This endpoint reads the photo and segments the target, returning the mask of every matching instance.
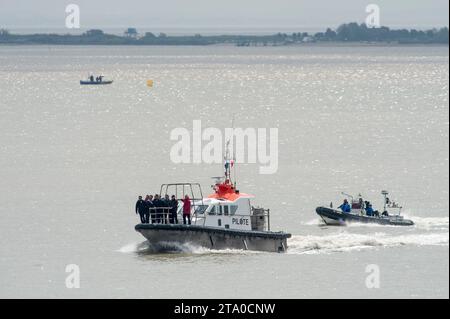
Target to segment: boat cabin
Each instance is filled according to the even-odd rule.
[[[251,200],[255,196],[248,194],[242,193],[235,189],[234,185],[232,185],[228,179],[223,181],[218,181],[213,187],[214,193],[206,197],[202,197],[201,189],[199,184],[184,183],[180,184],[166,184],[161,187],[161,194],[176,194],[176,198],[183,198],[184,194],[188,194],[192,201],[191,210],[192,221],[193,225],[230,229],[252,231],[263,231],[270,230],[270,222],[269,217],[270,211],[262,208],[256,208],[251,205]],[[182,216],[183,208],[182,200],[178,207],[178,215]],[[172,188],[176,186],[174,192],[170,192],[168,188]],[[182,189],[181,196],[178,196],[177,191]],[[199,194],[201,197],[196,197],[195,193]],[[197,192],[193,190],[197,188]]]

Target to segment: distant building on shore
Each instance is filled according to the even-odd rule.
[[[125,36],[129,38],[136,38],[138,37],[138,33],[136,28],[127,28],[127,30],[125,30],[124,35]]]

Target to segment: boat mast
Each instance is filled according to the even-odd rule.
[[[229,180],[232,185],[231,174],[231,163],[229,147],[230,141],[229,139],[226,144],[226,150],[224,159],[225,165],[224,163],[225,169],[225,180]]]
[[[233,140],[232,147],[233,145],[233,156],[232,163],[234,174],[234,188],[236,191],[237,187],[237,183],[236,166],[236,151],[234,143],[234,135],[231,136],[231,137]],[[234,128],[235,114],[233,114],[232,121],[232,127],[234,133]]]
[[[384,190],[383,189],[381,193],[384,197],[384,207],[383,212],[385,212],[387,208],[388,201],[387,197],[388,193],[388,191]]]
[[[234,145],[233,146],[233,163],[234,179],[234,188],[237,189],[237,182],[236,165],[236,153]]]
[[[226,143],[226,148],[224,160],[225,164],[225,180],[229,180],[230,184],[236,189],[236,169],[235,165],[236,157],[234,143],[233,144],[233,157],[230,156],[230,143],[232,138],[233,140],[234,136],[233,134]],[[233,183],[231,171],[231,167],[233,167],[234,175],[234,183]],[[232,123],[232,127],[234,133],[234,116],[233,114]]]

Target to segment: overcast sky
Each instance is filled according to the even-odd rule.
[[[64,28],[65,20],[65,6],[71,3],[78,4],[81,12],[81,27],[85,29],[97,27],[106,29],[132,26],[143,29],[185,28],[198,29],[212,28],[217,29],[235,28],[240,29],[262,28],[267,29],[291,29],[296,32],[305,29],[321,29],[329,26],[335,27],[344,22],[364,22],[366,15],[365,8],[369,3],[379,4],[381,24],[391,27],[406,27],[423,28],[448,26],[449,0],[380,0],[376,1],[350,0],[234,0],[131,0],[123,1],[99,0],[0,0],[0,26],[12,29],[23,28],[42,30],[50,28]]]

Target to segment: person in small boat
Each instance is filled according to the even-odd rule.
[[[139,214],[141,222],[141,223],[145,223],[145,216],[146,206],[145,202],[142,198],[142,196],[139,196],[135,206],[135,210],[136,214]]]
[[[359,207],[362,211],[365,207],[365,203],[362,197],[359,197],[358,204],[359,202]]]
[[[366,205],[366,209],[365,207],[366,213],[366,215],[371,217],[374,216],[374,211],[372,206],[369,201],[368,203],[367,201]]]
[[[92,75],[91,74],[89,78],[91,82],[94,82],[94,76]]]
[[[176,199],[175,195],[172,195],[170,202],[170,208],[171,206],[170,213],[170,222],[173,224],[178,224],[177,212],[178,210],[178,202]]]
[[[183,201],[183,224],[185,224],[188,222],[189,225],[191,225],[191,201],[188,195],[185,195],[185,197]]]
[[[351,212],[351,208],[349,204],[347,199],[344,199],[344,200],[343,204],[338,207],[340,209],[345,213],[349,213]]]

